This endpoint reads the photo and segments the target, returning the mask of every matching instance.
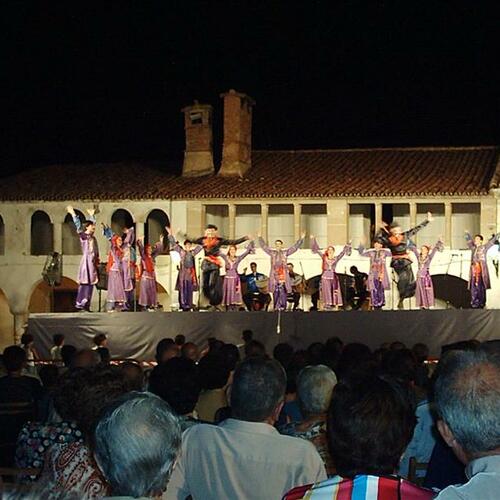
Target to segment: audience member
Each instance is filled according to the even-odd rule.
[[[293,347],[290,344],[282,342],[284,343],[279,343],[274,347],[273,352],[273,358],[277,360],[282,366],[286,371],[292,360],[293,359],[294,351]]]
[[[363,379],[343,381],[336,385],[329,410],[327,425],[330,451],[334,459],[338,475],[326,481],[293,489],[285,496],[286,500],[294,500],[314,498],[343,498],[347,499],[380,500],[398,499],[405,500],[430,500],[433,496],[432,492],[416,486],[397,476],[393,475],[403,451],[411,438],[416,421],[413,408],[403,387],[394,382],[371,376]]]
[[[168,350],[171,346],[175,346],[175,343],[173,339],[169,338],[163,338],[163,339],[159,341],[156,347],[156,352],[155,357],[156,361],[158,364],[162,362],[162,359],[164,352]]]
[[[310,365],[317,365],[324,364],[326,356],[325,347],[323,343],[319,342],[315,342],[310,344],[307,350]]]
[[[344,347],[338,361],[336,374],[339,380],[349,379],[353,379],[366,376],[369,373],[374,373],[375,363],[369,347],[364,344],[358,343],[351,343],[344,346]]]
[[[209,422],[214,422],[217,410],[227,406],[226,387],[229,381],[230,367],[222,353],[220,351],[215,353],[210,353],[201,359],[199,363],[199,380],[202,390],[200,394],[196,408],[197,413],[200,419]]]
[[[199,356],[199,351],[198,347],[195,343],[191,342],[186,342],[182,347],[181,352],[181,356],[194,362],[198,362]]]
[[[21,402],[32,403],[36,404],[42,396],[42,387],[39,380],[31,376],[23,375],[23,371],[26,367],[27,359],[26,350],[21,347],[12,345],[6,348],[3,353],[3,362],[7,375],[0,378],[0,402],[4,403]]]
[[[48,487],[57,494],[75,493],[81,494],[82,498],[89,497],[101,498],[109,493],[109,486],[96,465],[91,452],[92,431],[98,420],[99,415],[109,402],[125,393],[127,389],[123,373],[118,367],[112,366],[105,367],[94,367],[85,369],[84,383],[80,388],[79,393],[74,402],[75,424],[82,434],[84,442],[75,442],[67,444],[53,444],[45,455],[45,466],[39,480],[41,484]]]
[[[166,403],[156,396],[148,393],[132,392],[113,401],[104,411],[100,418],[95,431],[95,445],[94,454],[96,462],[110,486],[111,497],[130,498],[143,498],[160,497],[166,488],[181,446],[181,433],[178,421]]]
[[[330,403],[333,389],[337,382],[335,374],[331,369],[324,365],[318,365],[305,367],[300,373],[297,380],[297,398],[304,420],[290,423],[278,429],[284,434],[309,440],[315,446],[324,462],[326,470],[328,476],[334,475],[335,469],[331,456],[328,449],[326,430],[327,413]]]
[[[175,336],[174,341],[175,345],[177,346],[180,351],[182,347],[185,344],[186,340],[185,336],[183,334],[179,334]]]
[[[83,350],[77,351],[72,360],[71,368],[89,368],[97,366],[100,362],[100,357],[97,350],[85,349],[81,349]]]
[[[126,360],[119,366],[123,373],[125,379],[125,383],[128,391],[143,391],[145,382],[144,372],[141,366],[138,362],[131,360]]]
[[[450,352],[441,361],[435,387],[435,402],[439,417],[437,425],[441,435],[462,463],[466,464],[466,474],[469,481],[462,486],[449,486],[439,493],[438,500],[471,499],[491,500],[499,498],[500,482],[500,360],[496,354],[483,349]]]
[[[100,334],[96,334],[93,338],[93,341],[94,345],[92,349],[96,350],[99,348],[103,347],[107,347],[107,336],[102,333],[98,333]]]
[[[28,333],[24,333],[21,337],[21,347],[25,350],[26,354],[26,362],[25,369],[27,373],[32,375],[37,376],[35,361],[39,360],[40,358],[34,346],[34,339],[33,335]]]
[[[183,500],[190,495],[195,500],[206,500],[226,498],[235,499],[280,499],[283,493],[299,482],[308,482],[326,479],[324,466],[314,446],[305,440],[280,435],[273,426],[283,405],[286,383],[285,372],[278,362],[259,357],[244,360],[236,369],[231,396],[231,405],[234,418],[227,419],[218,426],[199,424],[187,430],[183,436],[182,451],[178,465],[174,470],[166,495],[167,499]]]
[[[54,362],[58,363],[62,363],[62,358],[61,351],[64,344],[65,336],[62,334],[57,334],[53,335],[53,344],[54,344],[50,351],[51,358]]]
[[[102,366],[109,365],[111,361],[111,357],[109,349],[105,347],[99,347],[96,351],[99,357],[99,362],[98,364]]]
[[[430,376],[428,367],[426,363],[428,359],[429,355],[429,349],[427,345],[422,343],[417,343],[412,347],[412,351],[415,357],[417,364],[416,376],[415,383],[420,387],[425,389],[429,389],[429,380]]]
[[[149,382],[149,391],[157,395],[169,404],[179,417],[180,424],[183,431],[191,426],[200,422],[195,413],[195,409],[201,390],[199,382],[198,372],[198,368],[193,361],[180,357],[182,358],[174,358],[154,368],[151,374]]]
[[[71,367],[73,362],[73,360],[77,352],[77,348],[72,345],[63,345],[61,349],[61,356],[64,366],[65,370]]]
[[[244,353],[245,351],[245,358],[256,357],[266,357],[266,351],[264,345],[260,342],[256,340],[252,340],[245,344]]]

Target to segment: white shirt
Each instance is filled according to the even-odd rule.
[[[293,487],[326,479],[326,472],[321,458],[313,445],[305,440],[281,434],[270,424],[228,419],[218,426],[202,424],[191,427],[184,432],[180,460],[175,468],[163,498],[170,500],[184,500],[190,494],[194,500],[251,499],[261,500],[272,499],[279,499]]]

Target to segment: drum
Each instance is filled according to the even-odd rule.
[[[298,274],[294,274],[293,276],[290,276],[292,284],[292,288],[294,292],[302,294],[303,293],[304,293],[306,287],[306,283],[303,276]]]
[[[265,276],[259,279],[256,279],[255,283],[260,293],[267,294],[269,293],[269,278]]]

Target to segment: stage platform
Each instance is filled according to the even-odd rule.
[[[345,342],[362,342],[376,349],[383,342],[401,341],[410,347],[419,341],[429,345],[431,356],[439,356],[442,345],[466,339],[491,340],[500,337],[500,310],[447,309],[443,310],[303,312],[199,312],[72,313],[30,314],[27,331],[35,336],[35,346],[42,357],[49,360],[52,337],[55,333],[65,334],[65,343],[80,348],[91,348],[93,335],[104,332],[108,337],[108,345],[113,357],[146,360],[154,359],[156,343],[163,338],[184,334],[187,340],[205,346],[208,338],[213,337],[236,344],[241,344],[241,332],[246,329],[254,330],[254,338],[264,343],[269,353],[278,342],[288,342],[296,348],[305,348],[313,342],[324,341],[331,336],[338,336]]]

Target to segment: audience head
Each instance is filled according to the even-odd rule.
[[[273,352],[273,358],[277,360],[286,370],[291,362],[294,354],[294,349],[290,344],[282,342],[284,343],[279,343],[274,347]]]
[[[72,345],[63,345],[61,349],[61,358],[65,367],[70,367],[77,352],[77,348]]]
[[[322,415],[327,413],[330,403],[333,389],[337,382],[336,374],[328,367],[324,365],[318,365],[314,366],[308,366],[301,371],[297,379],[297,389],[298,403],[305,418],[316,415]]]
[[[166,403],[153,394],[133,392],[121,397],[109,404],[102,414],[95,431],[95,445],[94,454],[97,463],[111,487],[113,496],[142,497],[160,496],[165,490],[179,452],[181,443],[181,432],[178,420]]]
[[[208,349],[210,353],[214,353],[218,351],[224,344],[225,343],[221,341],[214,337],[209,337],[211,338],[208,338]]]
[[[167,362],[155,367],[151,373],[149,381],[149,391],[157,395],[167,402],[174,411],[179,415],[184,416],[192,413],[198,400],[201,388],[198,377],[198,368],[193,361],[185,358],[173,358]]]
[[[157,343],[156,350],[156,354],[155,356],[157,363],[161,363],[164,352],[168,350],[171,346],[175,346],[175,343],[173,339],[169,338],[165,338],[161,340]]]
[[[144,388],[144,372],[141,366],[138,362],[132,360],[128,360],[123,362],[120,366],[121,371],[122,371],[128,391],[142,391]]]
[[[414,410],[407,391],[393,380],[370,376],[369,377],[339,382],[334,389],[328,414],[327,427],[329,447],[339,475],[343,477],[352,477],[363,474],[381,475],[394,473],[402,455],[412,437],[416,421]]]
[[[315,342],[310,344],[307,351],[309,358],[309,363],[312,365],[316,365],[323,364],[325,357],[325,345],[320,342]]]
[[[500,360],[497,354],[482,349],[473,351],[453,351],[446,354],[439,364],[439,371],[435,384],[435,400],[437,411],[439,415],[438,428],[442,436],[460,460],[466,463],[472,459],[491,454],[500,454]]]
[[[284,400],[286,385],[286,377],[284,369],[276,360],[272,360],[261,357],[252,357],[243,361],[237,368],[234,375],[231,393],[231,401],[232,415],[237,419],[254,422],[266,422],[274,424],[278,417]]]
[[[197,362],[199,357],[199,351],[198,347],[195,343],[191,342],[186,342],[182,347],[181,352],[181,356],[194,362]]]
[[[177,346],[181,347],[185,344],[186,340],[185,336],[181,334],[179,334],[175,336],[174,342]]]
[[[412,351],[418,363],[421,364],[425,362],[428,359],[429,355],[429,349],[427,345],[423,343],[417,343],[412,347]]]
[[[39,376],[41,380],[44,387],[46,388],[50,388],[54,387],[57,383],[59,375],[59,372],[57,366],[53,364],[46,364],[41,367],[39,371]]]
[[[96,347],[106,347],[107,345],[107,337],[105,334],[99,333],[101,334],[96,334],[93,339],[93,341]]]
[[[24,333],[21,337],[21,342],[22,346],[26,347],[31,345],[34,341],[34,339],[33,335],[28,333]]]
[[[83,349],[77,352],[73,357],[71,367],[74,368],[88,368],[93,367],[98,365],[101,359],[99,355],[95,350],[87,349]]]
[[[85,369],[86,373],[84,382],[75,405],[75,419],[78,427],[86,437],[90,437],[99,415],[105,406],[113,399],[127,392],[127,385],[122,371],[117,366],[103,366],[101,367],[94,367]]]
[[[224,359],[225,364],[228,366],[230,371],[234,371],[236,367],[240,360],[240,354],[238,349],[236,345],[232,344],[225,343],[220,349],[219,353]]]
[[[60,347],[64,344],[65,336],[62,334],[57,334],[53,335],[53,344],[56,346]]]
[[[390,344],[390,350],[401,350],[406,348],[405,344],[399,341],[395,341]]]
[[[219,389],[222,388],[227,384],[230,373],[230,367],[225,358],[219,351],[214,353],[210,353],[203,357],[198,364],[199,370],[199,379],[202,389],[207,390]]]
[[[67,371],[59,377],[53,396],[53,404],[58,416],[64,421],[71,421],[76,422],[78,419],[78,413],[81,406],[80,401],[81,394],[86,383],[89,373],[88,369],[79,368]]]
[[[338,361],[336,374],[340,380],[348,378],[362,377],[368,373],[373,371],[374,366],[372,354],[368,346],[360,343],[351,343],[344,346]]]
[[[398,350],[390,350],[383,353],[381,361],[380,370],[382,374],[390,376],[402,383],[409,384],[415,382],[416,376],[417,365],[413,352],[405,348]]]
[[[242,334],[242,338],[245,343],[246,343],[250,342],[253,338],[253,331],[249,329],[245,329],[247,330],[243,330]]]
[[[22,348],[16,345],[12,345],[4,349],[3,354],[3,362],[7,373],[13,373],[20,372],[24,367],[26,363],[27,359],[26,351]]]
[[[256,357],[265,357],[266,355],[266,351],[264,345],[260,342],[256,340],[249,340],[251,341],[247,342],[244,349],[245,353],[245,358]]]

